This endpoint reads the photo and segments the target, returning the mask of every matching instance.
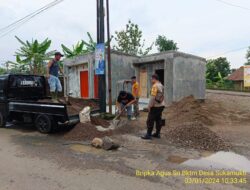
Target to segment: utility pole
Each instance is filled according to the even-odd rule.
[[[104,34],[105,36],[104,23],[104,0],[97,0],[97,44],[104,43],[105,39]],[[100,111],[103,113],[107,112],[106,111],[106,74],[106,68],[104,68],[104,74],[100,75],[98,75],[98,91],[99,103]],[[106,61],[105,64],[106,66]]]
[[[110,38],[110,30],[109,13],[109,0],[106,0],[107,19],[107,37],[108,43],[107,54],[108,70],[108,85],[109,101],[109,113],[112,114],[112,90],[111,73],[111,55]]]

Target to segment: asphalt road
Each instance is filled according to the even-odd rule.
[[[22,132],[10,129],[0,129],[0,190],[63,190],[61,189],[70,190],[117,190],[122,189],[126,190],[137,189],[172,189],[164,184],[150,182],[146,180],[119,174],[115,172],[110,172],[98,169],[89,169],[85,170],[73,168],[67,168],[61,167],[58,163],[37,157],[33,157],[27,154],[27,152],[23,152],[19,145],[13,142],[11,138],[17,138],[24,135]],[[30,134],[37,134],[31,131]],[[39,151],[39,146],[37,146],[37,151]]]

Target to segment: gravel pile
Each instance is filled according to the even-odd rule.
[[[230,147],[226,142],[215,133],[208,128],[199,123],[188,123],[176,127],[170,128],[166,134],[167,137],[172,143],[177,144],[183,147],[192,148],[200,150],[215,151],[228,151]]]

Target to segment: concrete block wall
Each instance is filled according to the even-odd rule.
[[[173,51],[164,52],[152,55],[140,57],[120,53],[116,51],[112,51],[111,57],[112,92],[112,99],[114,103],[118,93],[116,87],[117,81],[131,78],[131,76],[136,75],[139,79],[139,69],[142,67],[146,68],[148,76],[147,87],[147,95],[150,95],[151,83],[151,76],[157,69],[164,69],[165,95],[166,93],[165,99],[167,103],[180,100],[182,98],[190,95],[194,95],[196,99],[205,99],[205,92],[206,82],[205,77],[206,63],[205,59],[195,56],[179,52]],[[94,98],[94,52],[86,55],[76,57],[72,59],[68,59],[64,61],[65,67],[64,66],[65,74],[68,78],[65,82],[65,94],[71,93],[71,96],[76,97],[81,97],[80,82],[80,71],[83,70],[88,69],[89,73],[89,98]],[[106,84],[108,84],[108,67],[106,70]],[[106,95],[108,100],[108,85],[107,87]]]
[[[70,96],[79,98],[81,97],[80,80],[80,72],[87,69],[89,74],[89,98],[94,98],[94,76],[95,72],[94,63],[95,65],[94,53],[93,53],[73,58],[64,60],[64,69],[67,80],[65,80],[65,89],[64,94],[71,94]],[[137,57],[120,53],[115,51],[111,53],[111,73],[112,81],[111,79],[112,89],[112,101],[115,102],[117,93],[116,90],[116,85],[117,81],[125,79],[129,79],[135,74],[135,70],[133,67],[133,60]],[[106,84],[108,84],[108,66],[107,64],[106,73]],[[108,103],[108,85],[107,87],[106,95]],[[67,89],[66,87],[67,84]]]
[[[189,56],[182,54],[176,54],[174,55],[173,66],[173,97],[172,101],[178,101],[184,97],[191,95],[192,95],[197,99],[205,99],[205,95],[206,81],[205,77],[206,67],[206,61],[203,59],[199,59],[195,57]]]
[[[135,70],[133,66],[133,60],[137,57],[124,54],[121,54],[117,52],[112,52],[111,57],[111,64],[112,64],[111,68],[112,86],[112,100],[114,103],[117,97],[115,96],[120,92],[118,92],[116,91],[116,87],[117,81],[121,80],[130,79],[134,74],[135,76]],[[108,77],[107,80],[106,78],[108,85]],[[107,92],[107,96],[108,98],[108,94]],[[106,76],[108,76],[107,74]],[[119,91],[119,89],[117,90]]]
[[[73,58],[67,59],[64,60],[64,71],[66,79],[64,82],[64,94],[67,95],[78,98],[81,97],[80,80],[80,72],[84,70],[88,70],[89,76],[89,97],[92,98],[94,97],[94,87],[93,89],[94,83],[94,76],[93,69],[94,59],[94,55],[93,53],[91,54],[84,55],[82,56],[78,56]]]
[[[205,59],[199,57],[184,53],[175,51],[169,51],[165,52],[159,53],[152,55],[145,56],[135,60],[134,65],[136,69],[137,76],[139,76],[139,71],[141,67],[145,67],[147,71],[148,75],[148,96],[150,89],[151,85],[151,81],[150,76],[158,69],[164,69],[164,78],[165,100],[167,104],[171,103],[171,102],[180,100],[184,97],[191,95],[194,95],[196,99],[205,99],[205,82],[206,84],[205,75],[206,63]]]

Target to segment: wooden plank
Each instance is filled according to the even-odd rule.
[[[146,98],[148,97],[147,94],[147,73],[146,69],[141,69],[140,72],[140,82],[139,80],[140,84],[141,92],[141,96],[142,98]]]

